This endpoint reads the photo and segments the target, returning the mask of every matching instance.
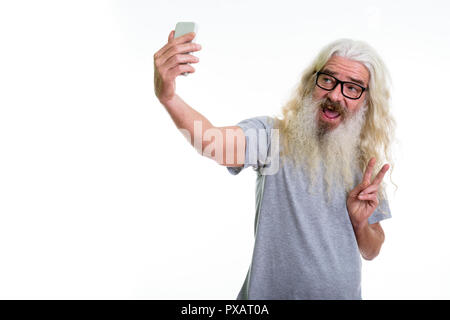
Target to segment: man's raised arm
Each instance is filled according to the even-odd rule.
[[[211,124],[208,119],[192,108],[175,93],[175,78],[184,72],[191,73],[195,72],[195,69],[187,63],[197,63],[200,59],[188,53],[201,50],[201,45],[188,42],[193,39],[195,34],[193,32],[174,39],[174,31],[171,31],[167,44],[154,54],[154,89],[157,97],[170,115],[176,126],[190,142],[199,153],[212,159],[222,165],[239,167],[243,166],[245,158],[245,136],[243,131],[239,126],[220,127],[216,127]]]

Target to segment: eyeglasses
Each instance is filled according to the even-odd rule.
[[[341,81],[333,76],[326,73],[321,72],[317,72],[316,85],[321,88],[325,90],[330,91],[334,90],[337,85],[341,83],[341,92],[344,97],[355,100],[360,98],[363,92],[367,89],[355,83],[351,82]]]

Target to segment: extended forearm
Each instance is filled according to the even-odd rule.
[[[371,260],[375,258],[379,253],[382,245],[384,241],[384,234],[382,230],[375,227],[367,223],[366,225],[358,229],[354,229],[359,249],[363,258],[367,260]]]
[[[203,135],[206,130],[213,128],[213,125],[201,114],[192,108],[176,94],[170,101],[159,101],[162,103],[179,130],[180,129],[184,135],[186,130],[189,134],[189,139],[191,143],[200,153],[210,141],[204,141]],[[196,141],[201,143],[201,150],[198,150],[200,146],[195,145]]]

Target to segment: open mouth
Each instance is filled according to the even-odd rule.
[[[337,111],[330,109],[327,107],[323,107],[322,110],[323,115],[327,118],[333,120],[333,119],[337,119],[340,115],[341,114]]]

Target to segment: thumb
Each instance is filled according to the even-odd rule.
[[[367,185],[363,182],[362,182],[356,186],[350,193],[349,196],[353,197],[357,197],[361,191],[365,189],[369,185]]]
[[[169,42],[174,39],[174,30],[172,30],[169,35],[168,40]]]

